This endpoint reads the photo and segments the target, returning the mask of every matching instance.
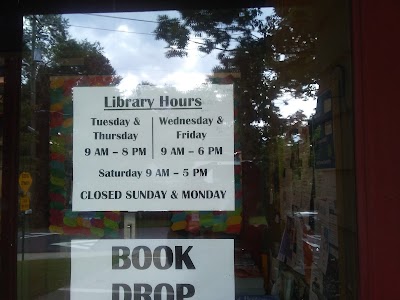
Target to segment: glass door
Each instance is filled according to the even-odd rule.
[[[347,9],[332,1],[331,5],[286,6],[167,11],[24,15],[24,39],[26,46],[22,59],[19,171],[18,299],[328,299],[354,297],[356,254],[354,224],[355,207],[354,185],[348,184],[348,158],[353,156],[351,130],[344,132],[342,125],[351,121],[351,114],[343,114],[343,103],[351,103],[351,68]],[[349,146],[345,152],[340,146],[344,140]]]

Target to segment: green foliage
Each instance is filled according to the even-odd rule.
[[[167,43],[166,57],[181,57],[186,56],[189,43],[193,42],[198,44],[198,50],[206,54],[217,52],[219,64],[212,70],[216,73],[240,73],[240,78],[235,81],[235,93],[238,100],[238,112],[237,121],[239,132],[239,136],[243,159],[258,160],[268,160],[267,153],[274,152],[273,147],[276,140],[280,136],[286,125],[273,101],[284,93],[290,92],[296,97],[303,97],[312,95],[315,91],[315,46],[316,36],[311,25],[312,17],[307,9],[301,8],[284,8],[276,10],[269,14],[265,14],[265,10],[257,8],[181,11],[181,18],[170,18],[165,15],[158,17],[159,25],[155,31],[156,39],[163,40]],[[197,37],[196,41],[191,41],[192,36]]]
[[[170,19],[167,15],[160,15],[158,21],[164,26],[158,26],[155,32],[157,40],[163,39],[169,44],[168,49],[166,53],[167,58],[174,57],[182,57],[187,56],[187,52],[183,50],[186,46],[188,42],[189,38],[190,31],[185,27],[180,24],[179,19],[174,18]]]
[[[103,49],[98,42],[91,43],[85,40],[79,42],[72,39],[59,44],[54,48],[52,61],[50,67],[54,75],[60,74],[61,75],[69,74],[76,75],[115,75],[116,73],[112,66],[111,67],[110,62],[103,54]]]
[[[38,16],[26,16],[24,23],[24,32],[25,50],[23,58],[23,88],[31,87],[31,80],[37,80],[44,75],[113,75],[115,79],[113,83],[116,84],[121,81],[121,77],[117,76],[115,69],[111,66],[110,62],[104,55],[103,47],[97,42],[92,43],[86,40],[80,41],[70,38],[68,31],[69,26],[68,20],[59,15],[42,15]],[[35,52],[41,53],[41,61],[36,61],[32,60]]]
[[[24,38],[25,44],[24,49],[22,75],[22,92],[21,131],[25,132],[28,126],[34,123],[38,112],[43,113],[46,108],[46,101],[48,101],[49,83],[49,77],[56,75],[112,75],[114,79],[112,84],[116,84],[121,81],[121,77],[116,75],[115,69],[111,66],[110,62],[104,55],[103,49],[98,42],[92,43],[86,40],[80,41],[70,38],[68,31],[68,20],[59,15],[36,15],[24,17]],[[26,139],[22,140],[22,150],[29,148],[34,137],[27,132]],[[41,53],[39,61],[34,59],[34,53]]]

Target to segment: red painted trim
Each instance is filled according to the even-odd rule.
[[[359,267],[359,299],[365,300],[374,299],[394,299],[399,297],[398,282],[400,267],[400,260],[397,253],[400,245],[399,221],[400,203],[400,168],[399,109],[400,97],[398,96],[400,60],[397,43],[400,32],[398,8],[400,8],[399,3],[389,0],[353,0],[353,52],[355,115],[356,169],[358,216]]]

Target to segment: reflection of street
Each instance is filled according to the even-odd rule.
[[[59,247],[54,246],[53,243],[58,243],[64,241],[69,241],[70,238],[56,233],[52,233],[47,230],[43,230],[35,232],[27,232],[23,235],[19,231],[18,238],[18,260],[44,259],[57,258],[69,256],[69,251],[63,251],[61,253]]]
[[[45,230],[25,233],[24,242],[24,253],[22,256],[22,235],[20,232],[18,239],[18,261],[24,259],[26,263],[33,260],[43,260],[64,259],[71,260],[71,248],[83,250],[76,252],[80,254],[76,258],[85,260],[85,258],[89,256],[93,258],[94,253],[91,250],[98,240],[98,239],[91,237],[62,235],[49,232]],[[156,239],[183,238],[175,232],[171,232],[170,227],[140,227],[135,229],[135,233],[136,239]],[[35,298],[37,300],[50,300],[69,299],[70,295],[70,287],[68,284],[63,287],[50,291],[46,294]],[[106,253],[96,253],[96,256],[109,255]],[[123,229],[120,229],[119,236],[123,237]],[[93,293],[93,290],[87,290],[86,292]],[[105,292],[100,290],[97,292]]]
[[[58,242],[67,238],[55,233],[51,233],[45,230],[38,232],[26,232],[23,236],[21,232],[18,235],[18,253],[21,253],[24,249],[24,252],[34,252],[32,253],[41,252],[51,252],[58,251],[57,248],[51,246],[52,243]]]
[[[70,258],[70,248],[90,249],[93,244],[93,240],[97,240],[94,238],[88,238],[81,236],[74,236],[62,235],[55,233],[51,233],[45,230],[25,233],[23,241],[22,233],[19,233],[18,240],[18,259],[21,260],[43,259],[64,258]],[[182,237],[171,231],[169,227],[145,227],[143,228],[136,228],[135,235],[137,239],[156,239],[179,238]],[[123,236],[121,231],[121,236]]]

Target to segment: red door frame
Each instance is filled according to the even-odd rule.
[[[374,299],[393,299],[399,292],[397,280],[399,278],[400,260],[397,255],[400,244],[399,220],[400,204],[400,176],[399,172],[400,164],[400,143],[397,135],[400,128],[399,122],[399,98],[396,92],[399,82],[400,57],[396,46],[397,40],[400,36],[399,13],[400,3],[390,0],[377,1],[371,0],[353,0],[353,63],[354,71],[356,171],[358,214],[359,270],[359,299],[365,300]]]

